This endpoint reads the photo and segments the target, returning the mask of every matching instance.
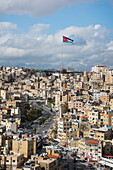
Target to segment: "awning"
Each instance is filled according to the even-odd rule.
[[[100,164],[111,167],[113,168],[113,164],[103,161],[99,161],[99,165]]]
[[[100,164],[105,165],[105,161],[99,161]]]

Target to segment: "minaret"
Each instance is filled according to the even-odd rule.
[[[60,104],[60,110],[59,108],[60,114],[60,118],[62,118],[62,104]]]

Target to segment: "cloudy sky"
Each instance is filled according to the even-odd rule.
[[[18,0],[20,1],[12,0],[0,0],[0,65],[7,66],[25,66],[35,68],[40,68],[44,69],[49,68],[54,68],[58,69],[61,66],[67,67],[67,66],[75,68],[75,70],[90,70],[91,67],[97,64],[103,64],[113,69],[113,0],[47,0]],[[74,44],[63,44],[62,39],[63,35],[71,38],[74,40]]]

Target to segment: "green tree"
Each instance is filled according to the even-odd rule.
[[[62,109],[63,113],[69,112],[68,105],[66,102],[64,105],[63,103]]]
[[[41,120],[43,124],[45,121],[45,119],[43,118]]]
[[[36,128],[33,128],[33,132],[35,136],[36,134]]]
[[[43,124],[42,123],[41,119],[39,122],[39,125]]]

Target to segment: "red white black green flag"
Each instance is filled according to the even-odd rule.
[[[73,43],[74,40],[71,39],[67,37],[63,36],[63,43]]]

